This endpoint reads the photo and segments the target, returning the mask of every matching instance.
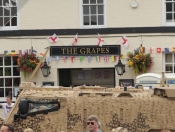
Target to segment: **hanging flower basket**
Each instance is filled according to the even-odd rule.
[[[135,73],[135,74],[139,74],[146,73],[148,69],[149,70],[153,64],[153,60],[150,54],[147,54],[137,51],[133,53],[128,53],[128,63],[129,67],[132,67]]]
[[[24,53],[23,55],[19,57],[17,61],[18,61],[18,65],[19,67],[17,69],[22,72],[23,72],[24,77],[26,80],[27,75],[33,72],[33,71],[36,67],[40,60],[39,60],[37,56],[36,58],[36,54],[30,53],[32,54]]]

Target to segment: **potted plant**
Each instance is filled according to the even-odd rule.
[[[26,80],[26,77],[28,74],[33,72],[33,71],[36,67],[40,60],[39,60],[37,56],[36,58],[36,54],[32,53],[31,54],[25,53],[21,56],[20,55],[17,61],[18,61],[18,67],[19,65],[18,70],[22,72],[23,72],[24,77]]]
[[[137,50],[138,51],[136,51],[133,53],[128,53],[128,63],[129,67],[132,67],[136,75],[137,74],[146,73],[148,69],[150,69],[153,64],[153,60],[150,54],[151,53],[147,54],[143,53]]]

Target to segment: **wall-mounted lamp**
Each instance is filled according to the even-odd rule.
[[[122,64],[120,57],[119,56],[118,64],[115,65],[116,70],[119,76],[120,75],[121,77],[121,74],[122,76],[125,71],[125,66],[126,65]]]
[[[135,0],[131,3],[131,7],[133,8],[137,8],[138,4]]]
[[[46,60],[45,58],[44,64],[41,68],[41,70],[43,74],[44,78],[45,77],[49,76],[50,72],[50,68],[52,67],[48,66],[48,65],[46,61]]]

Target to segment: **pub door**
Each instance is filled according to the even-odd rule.
[[[59,86],[70,87],[72,83],[71,78],[71,70],[69,69],[59,69],[59,73],[58,71],[59,75]]]

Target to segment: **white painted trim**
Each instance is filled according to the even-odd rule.
[[[107,22],[106,17],[107,19],[106,14],[106,6],[107,8],[106,3],[107,3],[106,0],[104,0],[104,25],[95,25],[91,26],[93,25],[85,26],[83,24],[83,16],[82,18],[83,14],[83,12],[82,3],[83,5],[82,0],[79,0],[79,20],[80,24],[79,25],[81,29],[87,29],[100,28],[106,28]]]
[[[165,17],[166,16],[165,9],[165,0],[162,0],[162,26],[165,26],[165,20],[166,22]]]

